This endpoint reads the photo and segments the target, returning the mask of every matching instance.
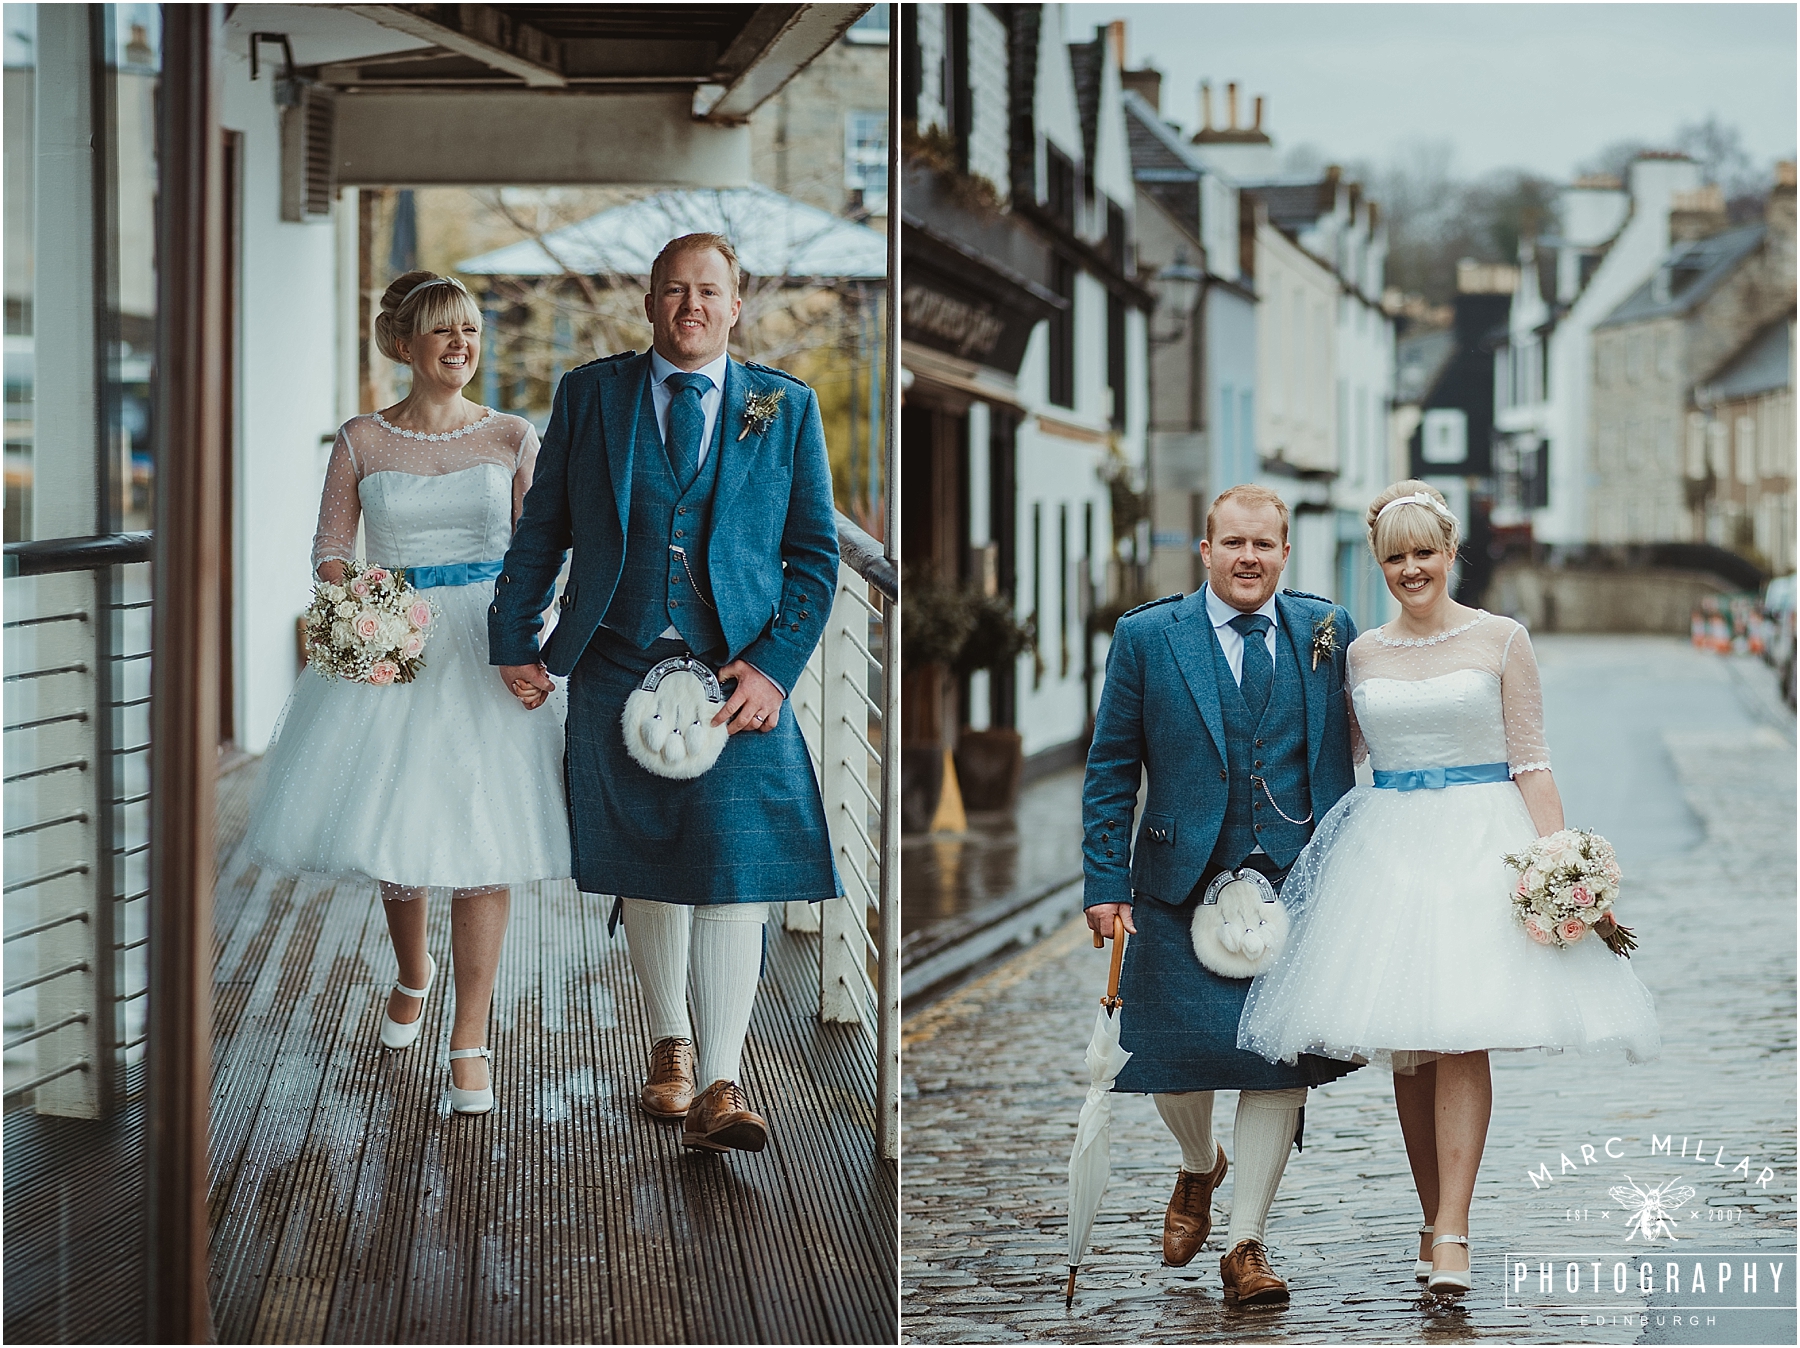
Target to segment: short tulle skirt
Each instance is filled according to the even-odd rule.
[[[569,877],[571,870],[563,759],[566,695],[560,691],[536,711],[528,711],[511,695],[488,660],[486,612],[492,585],[481,583],[427,591],[440,610],[425,652],[425,667],[412,683],[375,687],[302,671],[266,756],[265,780],[245,838],[250,858],[266,870],[376,879],[404,886],[473,888]]]
[[[1386,1064],[1403,1073],[1442,1054],[1482,1050],[1623,1051],[1633,1062],[1654,1059],[1661,1050],[1653,998],[1630,967],[1593,935],[1564,950],[1531,942],[1513,916],[1510,894],[1517,877],[1501,858],[1528,845],[1538,835],[1517,786],[1504,782],[1402,792],[1360,785],[1338,802],[1296,862],[1281,894],[1296,919],[1288,945],[1272,968],[1254,980],[1240,1021],[1238,1044],[1272,1061],[1294,1061],[1299,1053]]]

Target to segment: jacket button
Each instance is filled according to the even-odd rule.
[[[1258,810],[1262,809],[1262,802],[1258,801],[1253,803],[1253,809]]]
[[[1112,849],[1107,849],[1105,855],[1109,858],[1113,857],[1114,853]]]
[[[1101,841],[1104,843],[1110,841],[1110,836],[1103,834],[1101,837]]]
[[[1259,768],[1264,766],[1263,761],[1261,760],[1255,760],[1254,765]]]
[[[679,538],[684,536],[684,531],[679,529],[675,530],[675,536]]]
[[[679,607],[681,601],[677,599],[671,599],[669,602],[669,608]]]
[[[1264,747],[1264,740],[1259,738],[1254,741],[1255,747],[1259,748]]]
[[[677,514],[684,515],[688,512],[688,507],[682,506],[678,508]]]
[[[510,575],[502,574],[500,578],[500,583],[505,584],[510,582]]]
[[[497,604],[490,606],[490,613],[494,614],[498,614],[498,608]]]
[[[1228,772],[1222,768],[1219,773],[1219,779],[1222,781],[1228,781]]]
[[[1264,826],[1260,824],[1256,824],[1254,827],[1254,831],[1259,832],[1263,831]]]
[[[802,610],[799,615],[800,619],[805,619],[809,618],[809,612]]]

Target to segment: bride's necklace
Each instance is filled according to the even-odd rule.
[[[373,414],[375,421],[384,428],[405,438],[428,441],[445,441],[461,438],[487,423],[496,413],[490,408],[484,408],[482,416],[473,422],[452,431],[437,433],[429,433],[407,430],[388,421],[378,409]]]
[[[1486,611],[1477,609],[1474,617],[1461,625],[1426,637],[1414,638],[1394,638],[1387,636],[1382,628],[1374,629],[1371,634],[1380,645],[1391,647],[1421,647],[1439,644],[1472,628],[1490,616]]]

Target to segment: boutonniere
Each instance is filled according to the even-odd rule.
[[[777,389],[771,391],[747,396],[744,407],[744,425],[738,437],[740,441],[753,431],[760,435],[767,429],[776,414],[783,397],[783,390]]]
[[[1321,658],[1330,660],[1339,649],[1335,624],[1335,612],[1331,612],[1314,625],[1311,647],[1311,668],[1316,670]]]

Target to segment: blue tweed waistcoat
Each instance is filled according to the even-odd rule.
[[[605,626],[645,650],[672,624],[695,653],[722,656],[727,645],[713,605],[707,561],[713,498],[721,455],[724,415],[716,417],[712,443],[693,485],[681,492],[657,425],[648,389],[641,399],[633,464],[627,545],[619,582],[603,619]],[[675,550],[685,548],[686,564]],[[694,583],[702,587],[702,595],[694,595]]]
[[[1236,866],[1259,845],[1281,868],[1289,867],[1311,836],[1313,825],[1288,823],[1272,806],[1268,794],[1251,781],[1252,773],[1265,779],[1276,803],[1292,818],[1306,818],[1311,806],[1307,769],[1306,719],[1301,674],[1291,642],[1276,638],[1273,683],[1267,705],[1258,723],[1253,726],[1249,708],[1234,678],[1215,631],[1212,643],[1220,704],[1225,726],[1229,791],[1224,821],[1211,863],[1216,866]]]

